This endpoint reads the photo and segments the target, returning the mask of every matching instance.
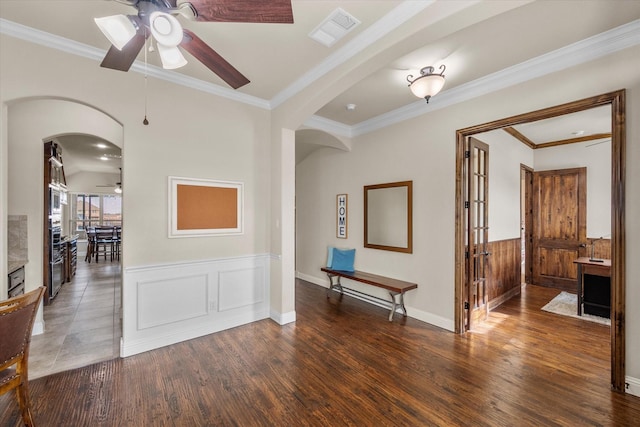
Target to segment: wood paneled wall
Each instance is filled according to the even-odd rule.
[[[591,247],[592,241],[595,246],[594,257],[600,259],[611,259],[611,239],[603,239],[595,240],[599,238],[588,237],[587,239],[589,243],[587,245],[587,250],[588,256],[591,256]]]
[[[517,238],[505,240],[488,242],[488,251],[492,253],[487,259],[487,291],[490,310],[496,307],[513,296],[519,294],[522,279],[521,276],[521,239]],[[587,256],[591,256],[591,247],[592,241],[595,246],[594,257],[602,259],[611,259],[611,240],[594,238],[589,237],[586,250]],[[565,263],[567,268],[575,268],[574,260],[569,260]],[[568,290],[575,292],[575,286]]]
[[[492,309],[515,295],[520,294],[521,284],[521,238],[512,239],[489,242],[488,251],[492,254],[487,257],[487,290],[490,309]]]

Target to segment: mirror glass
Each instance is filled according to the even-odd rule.
[[[399,182],[365,186],[364,191],[364,247],[401,252],[412,253],[412,181]]]

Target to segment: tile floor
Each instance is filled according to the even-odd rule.
[[[32,337],[29,359],[29,377],[32,379],[118,357],[121,333],[121,265],[118,260],[87,263],[79,256],[77,272],[73,280],[65,284],[50,305],[44,306],[45,333]]]

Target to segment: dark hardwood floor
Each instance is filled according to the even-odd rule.
[[[123,359],[112,360],[30,381],[35,419],[39,426],[453,426],[631,426],[640,423],[640,398],[609,391],[609,327],[545,312],[539,309],[556,295],[558,290],[530,286],[521,294],[493,311],[486,325],[462,337],[410,318],[404,319],[397,313],[393,322],[387,322],[387,310],[344,296],[341,303],[335,293],[327,301],[324,288],[304,282],[297,282],[297,322],[281,327],[269,319]],[[0,426],[13,426],[19,423],[13,397],[0,396]]]

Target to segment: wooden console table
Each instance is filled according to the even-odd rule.
[[[584,312],[588,314],[594,314],[603,317],[610,318],[610,293],[611,259],[593,260],[588,257],[582,257],[574,260],[578,267],[577,290],[577,315],[581,316],[584,303]]]
[[[418,288],[417,284],[359,271],[350,272],[328,269],[330,268],[321,268],[321,271],[327,273],[330,283],[329,289],[327,291],[327,298],[329,298],[329,292],[335,288],[341,295],[347,291],[368,296],[368,297],[377,299],[390,305],[389,321],[392,321],[397,306],[401,307],[404,317],[408,315],[404,303],[404,293],[409,290]],[[382,288],[387,290],[391,297],[391,301],[384,300],[343,286],[340,282],[341,277]],[[333,277],[337,278],[334,284]],[[399,300],[395,300],[398,295]]]

